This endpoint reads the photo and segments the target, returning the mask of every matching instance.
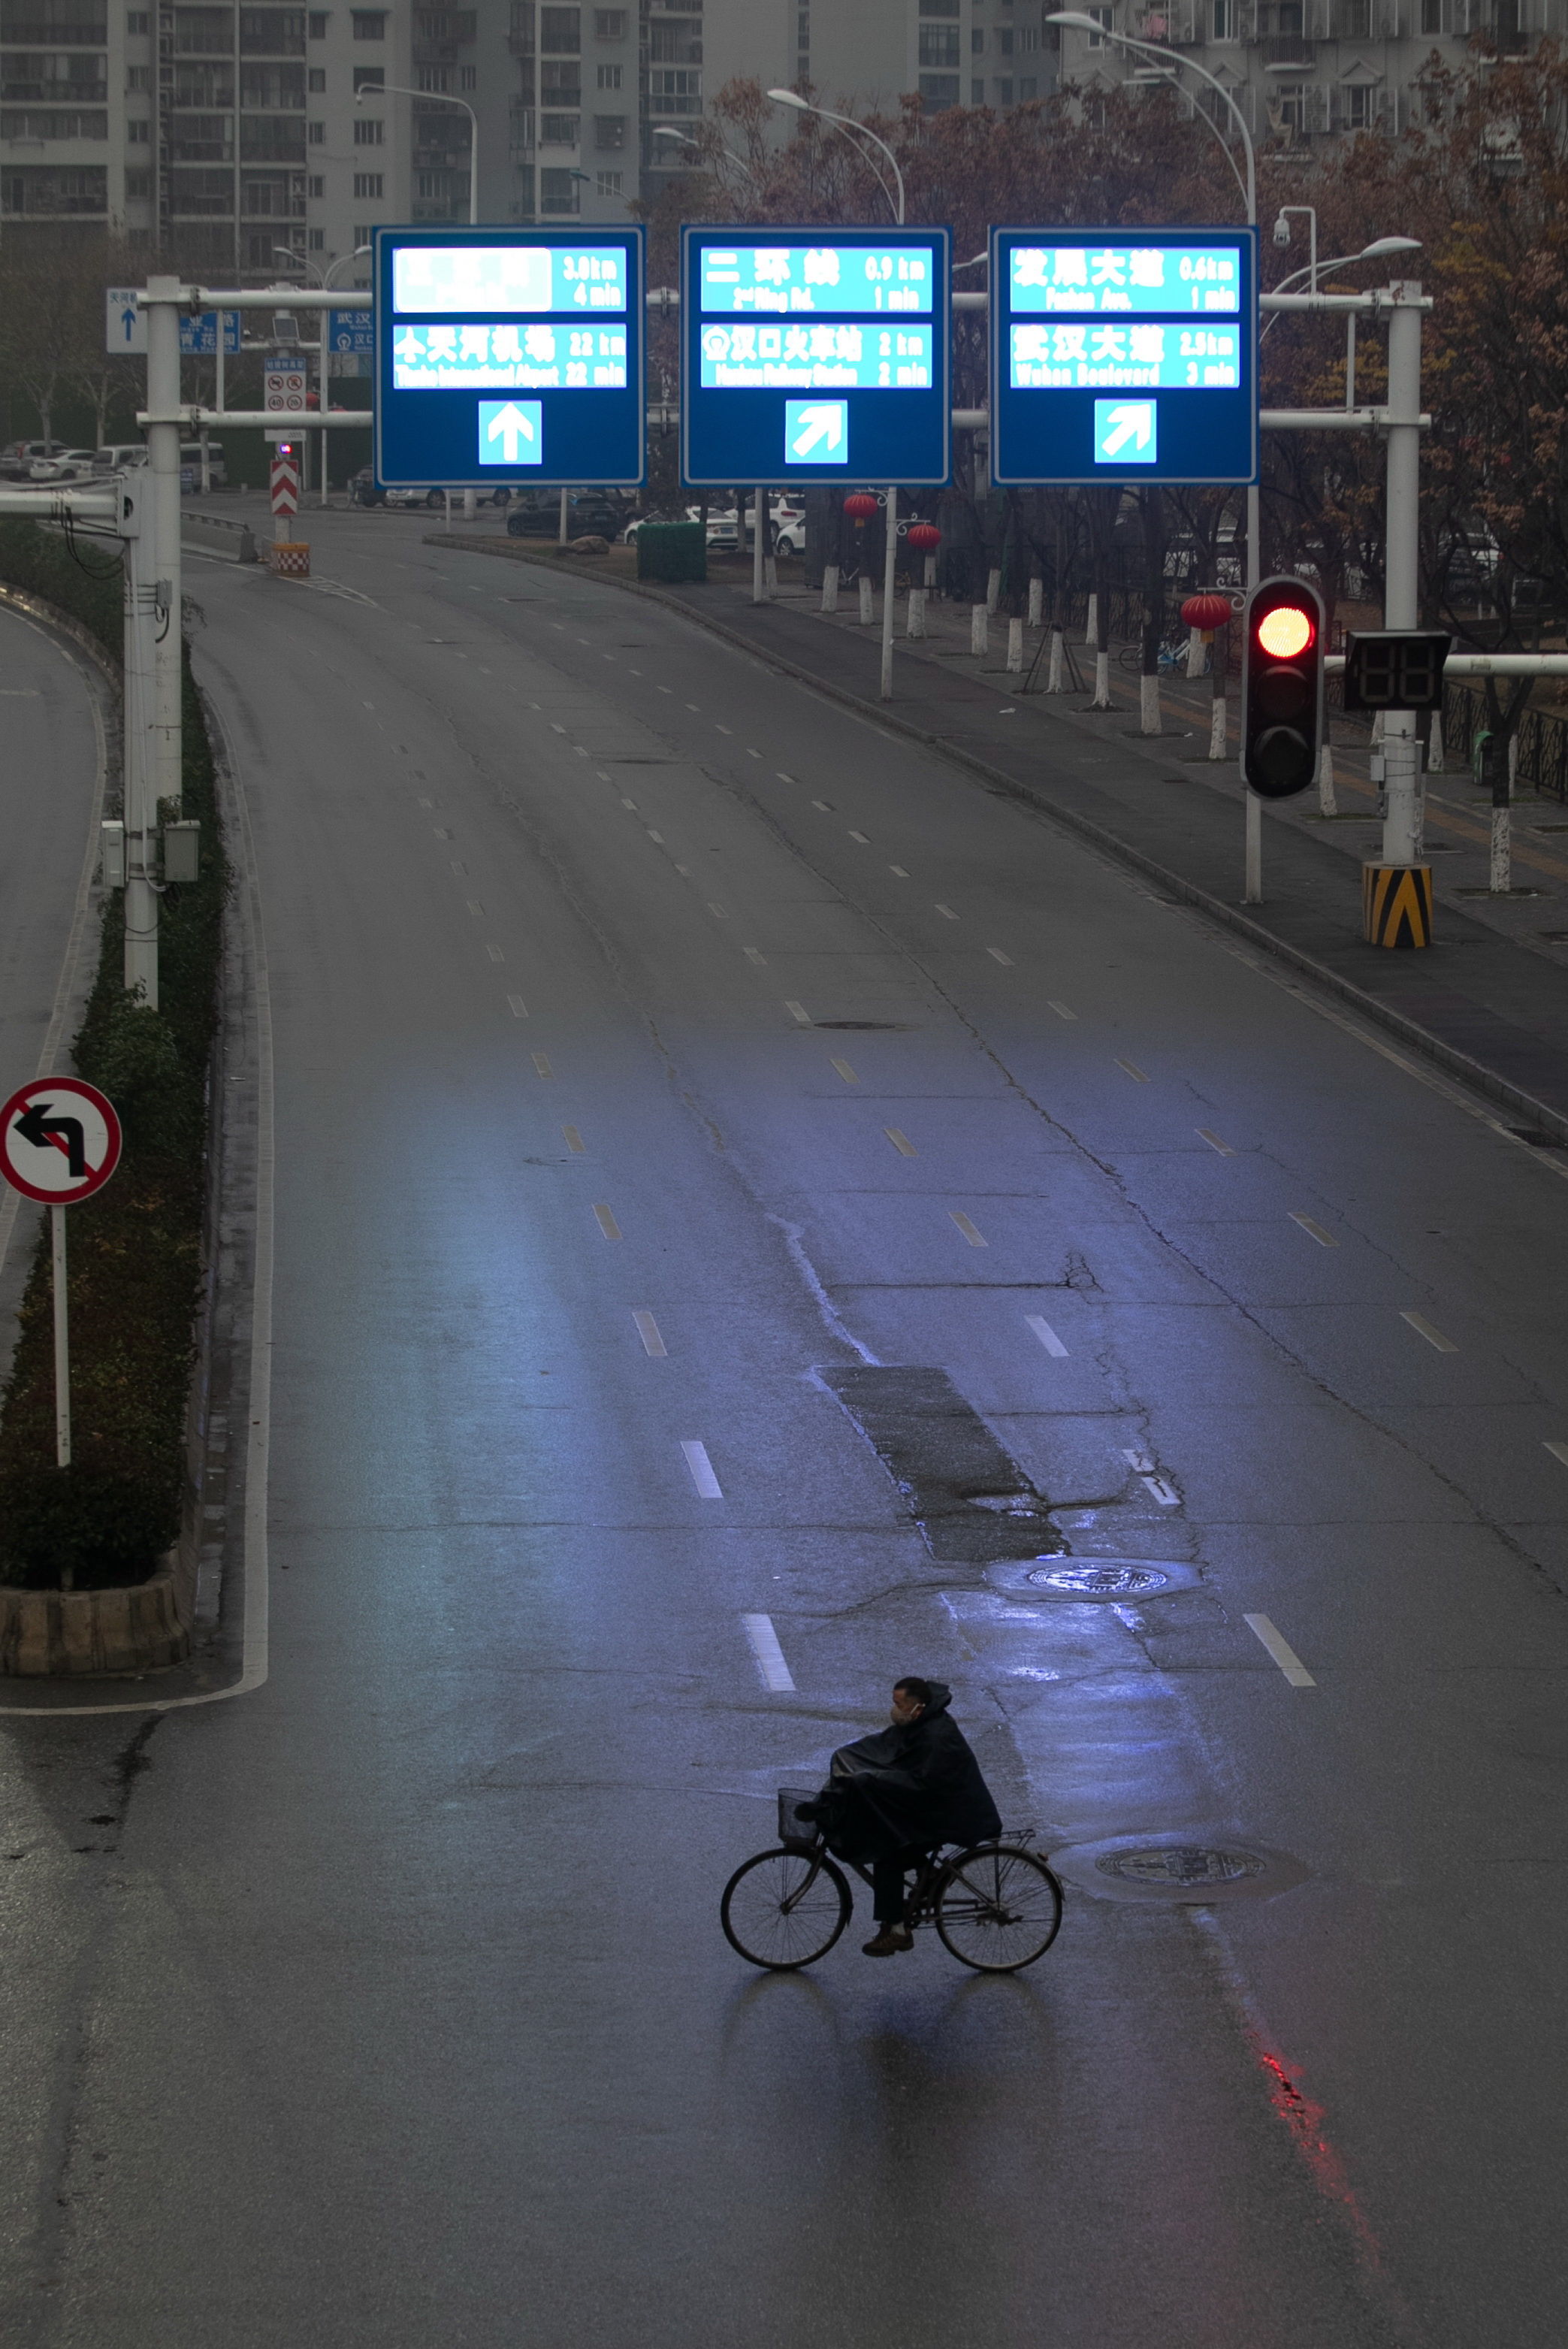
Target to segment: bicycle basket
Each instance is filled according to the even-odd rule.
[[[797,1808],[800,1804],[814,1805],[819,1799],[820,1788],[780,1787],[778,1792],[779,1836],[781,1843],[793,1847],[810,1847],[820,1842],[822,1830],[819,1822],[801,1819],[797,1816]]]

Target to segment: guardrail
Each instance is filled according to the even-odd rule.
[[[258,562],[260,557],[253,532],[248,523],[213,514],[201,509],[188,508],[182,503],[181,509],[181,529],[193,524],[228,533],[237,538],[236,561],[242,564]]]

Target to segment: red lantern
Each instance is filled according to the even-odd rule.
[[[1228,624],[1234,616],[1231,597],[1225,595],[1211,591],[1199,593],[1186,598],[1181,606],[1181,619],[1188,628],[1205,633],[1212,632]]]
[[[873,493],[861,490],[845,497],[842,510],[859,525],[874,516],[879,510],[879,502]]]
[[[938,526],[927,520],[912,523],[907,532],[907,543],[921,553],[926,553],[935,550],[941,543],[941,532]]]

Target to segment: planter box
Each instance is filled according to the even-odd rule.
[[[83,1591],[26,1590],[0,1585],[0,1674],[19,1677],[79,1677],[146,1671],[182,1661],[190,1651],[190,1595],[177,1553],[170,1552],[162,1570],[143,1583],[125,1588]]]

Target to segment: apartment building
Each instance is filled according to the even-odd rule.
[[[99,229],[208,278],[267,279],[293,269],[349,286],[368,282],[360,249],[380,222],[467,220],[472,193],[482,221],[615,220],[678,176],[690,133],[725,82],[744,75],[769,86],[805,86],[844,111],[891,110],[912,90],[930,107],[1027,104],[1064,78],[1119,80],[1132,68],[1126,54],[1096,34],[1057,31],[1045,21],[1050,0],[476,0],[473,5],[295,6],[173,0],[0,0],[0,212],[8,238],[31,227]],[[1511,52],[1560,27],[1568,0],[1099,0],[1089,10],[1106,28],[1178,46],[1233,89],[1257,135],[1305,140],[1408,121],[1421,69],[1434,48],[1455,58],[1477,30]]]

